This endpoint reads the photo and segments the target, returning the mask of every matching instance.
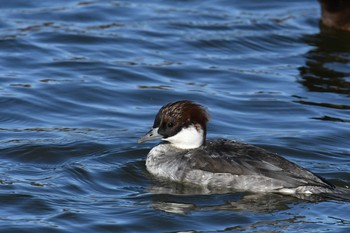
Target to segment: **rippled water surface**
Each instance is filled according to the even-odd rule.
[[[203,195],[193,190],[153,179],[145,169],[145,156],[154,144],[137,144],[136,140],[151,127],[155,113],[165,103],[180,99],[190,99],[206,105],[211,113],[212,119],[208,127],[209,138],[223,137],[251,143],[278,153],[328,179],[337,186],[347,188],[350,183],[350,33],[332,30],[319,25],[320,11],[316,0],[279,1],[275,0],[159,1],[36,1],[13,0],[0,1],[0,232],[138,232],[350,232],[350,203],[342,200],[319,200],[315,197],[308,199],[271,194],[261,195],[246,193]]]

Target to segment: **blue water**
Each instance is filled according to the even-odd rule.
[[[216,195],[204,195],[178,185],[155,180],[145,169],[145,158],[153,143],[137,145],[136,140],[152,126],[154,115],[163,104],[180,99],[190,99],[208,107],[212,118],[208,127],[209,138],[222,137],[251,143],[280,154],[292,161],[326,178],[339,187],[348,188],[350,183],[350,33],[328,29],[319,24],[320,10],[316,0],[279,1],[275,0],[159,1],[36,1],[13,0],[0,2],[0,228],[0,232],[170,232],[350,232],[350,203],[342,200],[319,200],[316,196],[310,200],[294,197],[272,194],[233,193]]]

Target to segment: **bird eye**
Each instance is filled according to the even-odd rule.
[[[171,128],[175,125],[171,122],[169,122],[167,125],[168,128]]]

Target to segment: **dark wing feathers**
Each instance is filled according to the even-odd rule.
[[[276,154],[269,152],[261,148],[250,145],[227,140],[216,141],[208,142],[206,146],[195,150],[189,160],[191,168],[218,173],[230,173],[236,175],[260,175],[279,180],[285,181],[286,187],[291,186],[293,187],[306,185],[321,186],[327,185],[330,187],[334,187],[322,178]]]

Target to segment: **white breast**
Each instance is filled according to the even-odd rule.
[[[179,164],[175,161],[174,160],[173,156],[170,156],[171,152],[171,146],[167,144],[161,144],[155,147],[148,153],[146,161],[146,167],[149,172],[155,176],[170,179],[175,181],[178,179],[174,176],[179,168]]]

